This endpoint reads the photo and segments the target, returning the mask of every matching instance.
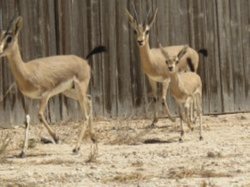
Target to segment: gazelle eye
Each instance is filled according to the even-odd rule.
[[[134,30],[134,34],[137,34],[137,32],[138,31]]]
[[[145,32],[147,36],[149,34],[149,30],[148,30]]]
[[[11,43],[12,41],[12,36],[8,36],[6,40],[7,43]]]

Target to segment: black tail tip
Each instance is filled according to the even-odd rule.
[[[99,52],[107,52],[107,50],[106,46],[100,45],[101,46],[97,46],[95,49]]]
[[[207,57],[208,56],[208,52],[207,49],[201,49],[197,51],[199,52],[197,53],[201,53],[203,56]]]
[[[87,59],[91,56],[95,54],[103,52],[107,52],[107,48],[105,46],[101,45],[96,47],[86,56],[86,60]]]

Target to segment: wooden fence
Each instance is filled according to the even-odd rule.
[[[132,29],[129,27],[127,18],[124,13],[126,7],[131,10],[131,2],[134,1],[136,8],[142,17],[150,9],[159,9],[156,21],[150,33],[150,46],[155,47],[158,39],[165,45],[188,44],[195,49],[207,48],[209,53],[208,58],[201,58],[199,72],[203,82],[203,108],[205,114],[217,114],[250,111],[250,0],[132,0],[4,0],[0,0],[0,30],[5,29],[14,15],[21,15],[24,19],[24,26],[20,36],[20,45],[24,61],[40,57],[59,54],[74,54],[84,57],[91,49],[100,44],[107,46],[108,53],[94,56],[90,61],[92,68],[92,77],[90,91],[93,99],[94,111],[95,116],[116,117],[146,116],[150,114],[150,101],[146,94],[149,90],[147,81],[141,70],[139,54]],[[25,119],[21,103],[21,95],[15,87],[5,94],[14,81],[6,59],[2,59],[0,67],[0,96],[2,100],[0,104],[0,123],[4,125],[20,123]],[[62,96],[58,96],[50,100],[47,115],[50,121],[58,121],[62,119],[68,119],[71,115],[73,120],[80,119],[80,109],[77,103]],[[31,114],[37,116],[38,101],[33,101]],[[172,111],[176,110],[173,99],[168,96],[168,102]],[[35,122],[38,117],[33,118]]]

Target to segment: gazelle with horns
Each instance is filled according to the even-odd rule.
[[[156,106],[157,100],[157,82],[162,83],[162,91],[161,100],[167,114],[171,121],[175,120],[170,113],[166,100],[167,91],[169,86],[170,81],[170,77],[169,70],[165,62],[165,59],[161,52],[160,48],[150,48],[149,41],[149,32],[156,18],[158,9],[156,9],[153,15],[149,19],[149,11],[147,14],[146,19],[143,23],[139,22],[137,13],[134,6],[133,6],[135,17],[135,19],[131,14],[126,8],[126,14],[128,17],[129,22],[131,26],[134,30],[137,38],[136,38],[139,49],[141,62],[144,73],[147,75],[149,82],[153,92],[154,101],[154,118],[152,124],[152,126],[158,121],[157,116]],[[179,71],[192,71],[196,72],[198,67],[199,61],[199,56],[197,52],[193,49],[189,47],[186,53],[179,62],[178,66]],[[169,46],[164,48],[170,56],[176,56],[183,47],[182,45],[178,46]],[[199,52],[206,56],[206,51],[200,49]]]
[[[202,83],[201,79],[199,75],[193,72],[179,72],[178,65],[185,54],[187,52],[188,46],[184,46],[180,52],[175,56],[170,56],[166,49],[160,46],[162,54],[165,58],[165,62],[168,68],[170,75],[170,86],[171,94],[175,99],[179,107],[180,120],[181,126],[181,132],[180,141],[183,141],[182,136],[183,138],[184,133],[182,121],[184,120],[192,130],[192,121],[191,116],[189,112],[193,112],[190,109],[193,104],[199,118],[200,136],[200,140],[203,140],[202,133]]]
[[[32,99],[40,99],[39,118],[44,125],[56,143],[59,141],[58,137],[49,125],[44,115],[45,110],[48,102],[51,97],[61,93],[66,96],[79,101],[83,113],[88,126],[84,123],[80,132],[77,143],[73,151],[78,152],[80,148],[80,144],[85,132],[86,128],[89,127],[92,134],[91,124],[92,116],[92,106],[91,99],[87,95],[88,87],[91,75],[91,69],[87,61],[77,56],[71,55],[62,55],[36,59],[29,61],[25,63],[22,59],[18,43],[18,37],[23,25],[23,21],[22,17],[18,17],[12,21],[6,31],[2,31],[0,41],[0,57],[7,57],[11,71],[22,94]],[[26,124],[25,137],[22,151],[20,156],[24,158],[28,143],[28,132],[30,124],[30,117],[27,112],[26,117]],[[88,59],[91,55],[105,51],[105,47],[100,46],[92,50],[87,57]]]

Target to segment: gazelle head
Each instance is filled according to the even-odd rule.
[[[11,21],[7,29],[7,30],[1,32],[0,41],[0,57],[6,56],[8,53],[12,48],[14,44],[18,39],[18,37],[19,33],[22,28],[23,24],[23,18],[19,16]]]
[[[134,7],[133,6],[135,17],[135,18],[132,16],[130,12],[126,9],[126,15],[128,16],[129,22],[131,26],[134,30],[135,33],[137,37],[137,42],[139,46],[139,47],[143,47],[148,41],[149,37],[149,33],[150,29],[152,26],[155,20],[157,15],[158,9],[156,9],[153,15],[149,18],[150,9],[149,12],[148,12],[144,22],[143,22],[138,19],[138,15]]]
[[[168,52],[161,46],[161,45],[160,43],[160,48],[162,53],[166,60],[165,61],[168,67],[169,72],[171,73],[176,72],[178,71],[178,67],[177,66],[181,58],[186,54],[188,47],[186,44],[177,55],[178,56],[169,56]]]

